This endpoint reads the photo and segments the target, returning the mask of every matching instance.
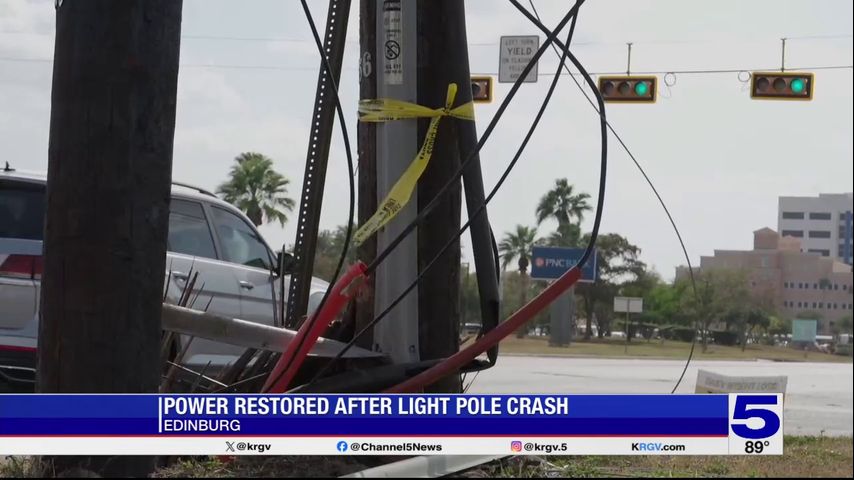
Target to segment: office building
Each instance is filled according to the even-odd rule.
[[[769,227],[754,231],[754,246],[752,250],[715,250],[714,255],[701,257],[700,271],[723,269],[746,272],[748,288],[753,297],[772,304],[777,314],[785,318],[794,318],[799,314],[813,314],[817,315],[819,334],[831,334],[835,322],[852,314],[852,266],[812,251],[803,251],[802,239],[791,236],[782,237]],[[685,272],[677,269],[677,278],[684,277]]]
[[[817,197],[779,197],[778,206],[778,231],[782,237],[792,237],[800,239],[803,251],[839,260],[851,266],[854,247],[852,240],[852,205],[854,197],[851,192],[844,194],[821,194]]]

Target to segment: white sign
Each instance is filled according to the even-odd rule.
[[[520,76],[523,70],[533,57],[539,48],[539,36],[534,35],[532,36],[502,36],[500,40],[499,83],[514,83]],[[524,80],[524,82],[537,82],[538,74],[538,65],[535,63],[533,67]]]
[[[403,46],[402,17],[402,2],[399,0],[386,0],[383,6],[383,20],[384,42],[382,47],[383,51],[382,53],[384,60],[384,81],[386,85],[403,85],[403,67],[402,50]]]
[[[643,308],[643,298],[635,297],[614,297],[614,312],[642,313]]]
[[[699,369],[697,379],[695,393],[776,393],[785,394],[787,382],[787,376],[762,376],[744,377],[726,376]]]

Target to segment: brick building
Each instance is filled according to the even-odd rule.
[[[705,271],[717,269],[745,270],[752,295],[773,302],[776,312],[783,317],[792,318],[803,312],[816,312],[819,316],[819,334],[829,334],[835,321],[852,314],[852,266],[830,257],[823,256],[819,253],[802,251],[801,239],[793,237],[782,237],[769,227],[754,231],[754,245],[752,250],[715,250],[714,255],[701,257],[700,269]],[[684,270],[677,268],[677,278],[684,276]]]

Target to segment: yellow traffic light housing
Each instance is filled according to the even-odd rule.
[[[475,103],[491,103],[493,100],[493,78],[490,76],[471,76],[472,101]]]
[[[657,76],[600,76],[598,80],[599,91],[604,101],[612,103],[655,103],[657,96]]]
[[[814,85],[814,74],[810,72],[752,72],[751,77],[751,98],[762,100],[797,100],[808,101],[812,100]]]

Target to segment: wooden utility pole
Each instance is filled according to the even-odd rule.
[[[37,383],[39,392],[156,392],[160,376],[159,354],[161,307],[165,267],[182,6],[182,0],[93,0],[58,2],[51,111],[45,242],[45,266],[42,284]],[[146,476],[155,466],[151,457],[51,457],[45,463],[48,476],[80,468],[114,476]]]
[[[434,107],[444,106],[449,83],[455,83],[459,86],[456,105],[471,100],[470,76],[462,70],[461,57],[465,57],[465,70],[467,71],[467,46],[465,32],[464,6],[462,0],[447,0],[429,1],[419,0],[417,13],[418,25],[418,104]],[[419,332],[421,360],[447,357],[457,352],[459,347],[459,276],[461,251],[458,239],[456,244],[445,252],[437,263],[428,271],[419,287]],[[457,123],[465,121],[446,117],[439,125],[432,159],[418,185],[418,198],[419,210],[423,210],[458,169],[461,163],[459,144],[460,127]],[[456,236],[460,226],[462,198],[460,185],[447,192],[431,213],[427,215],[418,232],[418,256],[419,270],[423,270],[451,237]],[[427,388],[431,392],[461,392],[460,375],[453,375]],[[430,119],[419,120],[419,143],[423,142]]]

